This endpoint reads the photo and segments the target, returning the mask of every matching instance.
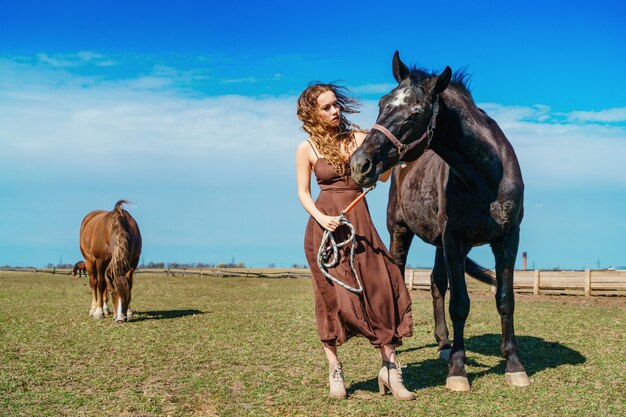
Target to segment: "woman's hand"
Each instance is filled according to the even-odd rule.
[[[331,232],[335,231],[336,229],[340,224],[340,216],[333,216],[323,215],[316,219],[321,226],[325,229]]]

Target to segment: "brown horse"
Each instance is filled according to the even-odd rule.
[[[111,294],[114,308],[113,321],[120,322],[133,319],[130,307],[133,275],[140,258],[142,242],[138,225],[132,216],[122,208],[122,204],[128,204],[127,200],[119,200],[111,212],[100,210],[92,211],[83,219],[80,230],[80,249],[86,261],[90,284],[92,291],[92,303],[89,315],[99,320],[108,314],[107,297],[107,289]]]
[[[78,261],[74,266],[72,272],[72,274],[75,278],[78,272],[79,277],[85,276],[86,277],[88,276],[86,263],[83,261]]]

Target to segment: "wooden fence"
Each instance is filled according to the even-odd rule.
[[[598,295],[626,295],[626,270],[595,270],[573,271],[555,271],[535,270],[533,271],[515,271],[514,278],[514,291],[521,293],[531,293],[535,295],[544,294],[559,294],[593,296]],[[409,289],[421,289],[430,290],[430,269],[407,269],[405,275],[405,281]],[[473,280],[467,274],[465,280]],[[495,287],[492,287],[492,292],[495,292]]]
[[[514,278],[514,290],[519,293],[544,294],[559,294],[593,296],[600,295],[617,295],[626,296],[626,270],[549,271],[541,270],[533,271],[515,271]],[[135,274],[161,274],[172,277],[184,277],[188,276],[234,278],[310,278],[310,271],[306,269],[250,268],[233,268],[177,269],[173,268],[157,269],[139,268]],[[430,269],[407,269],[405,275],[405,281],[408,289],[417,289],[430,290]],[[0,271],[10,271],[40,273],[56,275],[71,275],[71,270],[67,269],[47,268],[0,268]],[[466,275],[467,281],[470,289],[484,285]],[[493,286],[491,292],[496,292]]]

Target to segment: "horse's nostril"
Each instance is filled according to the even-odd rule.
[[[367,174],[371,171],[372,165],[370,160],[368,159],[363,163],[362,170],[362,174],[366,175]]]

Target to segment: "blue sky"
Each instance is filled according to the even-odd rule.
[[[139,222],[144,239],[143,261],[220,263],[233,260],[256,266],[304,264],[302,241],[307,216],[297,201],[294,172],[295,145],[305,137],[295,116],[295,99],[311,80],[338,81],[348,86],[363,103],[362,112],[353,119],[365,128],[374,123],[378,99],[394,86],[390,60],[397,49],[405,62],[434,70],[467,68],[474,100],[498,122],[518,153],[526,185],[525,215],[517,266],[521,268],[521,251],[528,252],[529,267],[591,268],[626,265],[626,53],[625,8],[620,2],[527,2],[505,5],[500,2],[467,2],[384,4],[373,2],[300,3],[296,2],[162,2],[128,1],[88,2],[0,1],[0,265],[43,265],[79,261],[78,234],[81,218],[92,209],[110,209],[120,197],[135,203],[129,210]],[[375,223],[385,241],[386,184],[367,196]],[[411,265],[431,266],[435,249],[416,240],[408,259]],[[471,256],[487,267],[494,266],[488,247],[474,249]]]

